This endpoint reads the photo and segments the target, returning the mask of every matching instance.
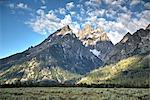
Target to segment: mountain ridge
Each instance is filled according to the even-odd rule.
[[[106,63],[109,64],[114,63],[122,59],[138,54],[142,53],[149,52],[150,48],[149,42],[150,40],[150,30],[148,29],[140,29],[138,30],[134,33],[132,35],[129,33],[126,34],[120,42],[116,44],[110,53],[108,53],[107,57],[104,59],[106,59]]]
[[[149,77],[150,75],[150,62],[149,64],[150,58],[150,29],[146,28],[144,29],[140,29],[131,35],[130,33],[127,33],[120,42],[116,44],[110,53],[108,53],[107,58],[107,59],[104,66],[94,70],[84,77],[82,77],[78,84],[88,85],[99,86],[103,85],[109,87],[121,87],[148,87],[149,89],[150,85]]]
[[[2,59],[0,59],[0,84],[9,84],[14,83],[19,81],[22,82],[26,81],[28,83],[48,84],[46,82],[53,84],[62,83],[62,84],[67,82],[75,84],[81,77],[83,75],[88,75],[92,70],[106,66],[112,64],[123,67],[117,63],[123,60],[128,58],[133,56],[137,56],[141,54],[145,53],[149,54],[150,48],[149,44],[150,38],[150,31],[148,26],[146,29],[140,29],[131,35],[130,33],[127,33],[120,42],[115,45],[113,45],[106,33],[100,28],[93,29],[89,24],[85,27],[89,29],[83,28],[83,32],[79,33],[81,37],[76,34],[72,32],[71,28],[67,25],[58,30],[49,36],[41,43],[22,52]],[[92,43],[89,43],[86,41],[90,41]],[[84,31],[86,31],[85,33],[84,35]],[[87,44],[85,43],[83,42],[87,42]]]
[[[30,78],[31,78],[32,82],[36,81],[38,79],[43,79],[40,77],[45,77],[40,75],[36,72],[41,72],[42,70],[46,68],[51,69],[52,67],[57,68],[61,68],[62,70],[63,75],[68,75],[63,72],[68,71],[67,73],[71,73],[70,77],[75,74],[85,74],[98,67],[103,65],[103,62],[97,57],[90,52],[82,43],[71,30],[69,27],[70,26],[66,26],[61,29],[57,31],[52,34],[40,44],[27,50],[23,52],[10,57],[4,59],[0,59],[0,65],[1,63],[0,70],[0,74],[1,78],[0,79],[2,83],[7,83],[7,81],[9,81],[8,83],[13,82],[20,81],[22,77],[24,74],[28,74],[25,76],[29,82]],[[51,72],[53,77],[49,77],[49,80],[53,80],[53,79],[59,82],[64,82],[58,80],[62,80],[57,77],[60,74],[56,74],[53,76],[54,73]],[[29,68],[29,72],[23,71],[23,69],[27,71]],[[14,71],[12,71],[12,68],[14,68]],[[32,60],[33,58],[37,60]],[[70,79],[72,78],[68,78],[66,79]],[[6,73],[8,72],[9,74]]]

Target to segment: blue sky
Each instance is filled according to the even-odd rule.
[[[0,59],[25,50],[29,47],[37,45],[45,39],[52,33],[65,25],[69,25],[77,35],[78,30],[82,29],[86,24],[90,24],[95,27],[101,27],[107,34],[114,44],[120,41],[120,40],[127,32],[134,33],[137,29],[141,28],[145,28],[150,22],[150,2],[147,0],[90,0],[1,0],[0,3]]]

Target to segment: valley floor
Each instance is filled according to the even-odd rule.
[[[148,87],[147,89],[141,88],[93,88],[69,87],[25,87],[21,88],[0,88],[0,100],[149,100],[150,98],[150,90]]]

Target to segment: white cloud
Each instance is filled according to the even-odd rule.
[[[96,7],[100,5],[101,4],[101,0],[88,0],[90,1],[86,1],[85,4],[87,6],[93,6],[94,7],[95,6]]]
[[[148,2],[144,4],[144,7],[149,10],[150,10],[150,2]]]
[[[108,27],[109,26],[111,31],[109,32],[108,32],[110,37],[111,37],[113,43],[117,43],[118,41],[117,40],[118,40],[122,40],[120,39],[128,32],[130,32],[132,34],[137,31],[137,30],[141,28],[145,28],[150,22],[150,11],[148,10],[144,10],[146,11],[142,11],[140,14],[136,14],[138,15],[138,18],[134,17],[135,18],[131,17],[132,12],[124,13],[120,14],[119,17],[118,17],[116,22],[109,22],[109,23]],[[115,37],[116,38],[118,39],[116,40]],[[115,34],[112,33],[114,32]]]
[[[76,19],[77,17],[78,22],[82,22],[83,20],[83,19],[80,14],[77,14]]]
[[[84,7],[82,6],[84,5],[80,4],[75,5],[79,8]]]
[[[121,34],[123,34],[127,32],[127,30],[126,30],[124,25],[120,22],[112,22],[111,20],[110,25],[110,30],[115,31],[116,31]]]
[[[47,19],[52,21],[55,22],[59,22],[61,20],[58,18],[57,17],[52,10],[47,13],[49,14],[46,14],[46,17],[49,18]]]
[[[126,31],[131,33],[131,34],[135,32],[136,31],[141,28],[145,28],[150,22],[150,18],[149,20],[150,16],[150,11],[148,10],[144,10],[146,11],[142,11],[141,13],[136,13],[137,17],[138,18],[134,17],[135,18],[131,17],[131,14],[134,14],[131,12],[125,13],[119,14],[121,15],[117,18],[117,22],[121,22],[125,27],[124,28]]]
[[[87,10],[87,14],[91,17],[96,16],[100,17],[104,15],[105,11],[104,9],[95,9],[97,10],[93,10],[91,11]]]
[[[76,12],[75,11],[71,11],[70,13],[72,16],[76,14]]]
[[[65,15],[66,13],[66,12],[65,8],[59,8],[59,13]]]
[[[125,3],[126,0],[101,0],[107,4],[109,4],[109,5],[120,5],[122,4]],[[134,1],[134,0],[133,0]],[[135,1],[136,1],[136,0]]]
[[[120,41],[124,35],[128,32],[132,33],[131,34],[140,28],[145,28],[150,22],[150,11],[148,10],[143,10],[145,11],[139,12],[140,11],[135,12],[131,12],[130,7],[123,6],[126,2],[123,0],[88,0],[90,1],[86,1],[82,4],[78,4],[76,5],[72,2],[70,2],[66,4],[65,8],[60,8],[52,10],[50,10],[47,14],[44,10],[44,8],[40,9],[36,11],[37,15],[35,19],[28,22],[28,23],[33,29],[35,31],[42,34],[51,33],[64,26],[65,25],[70,25],[70,26],[73,30],[73,32],[77,33],[80,29],[82,27],[86,24],[92,24],[92,26],[95,26],[103,28],[108,34],[108,35],[114,44]],[[99,6],[104,2],[108,5],[106,9],[103,9]],[[139,1],[133,0],[132,4],[128,4],[131,6],[131,5],[135,5],[139,3]],[[79,8],[79,12],[75,12],[75,9],[71,9],[75,7],[77,7],[78,10]],[[149,4],[146,4],[145,2],[145,9],[147,6],[147,9],[148,9]],[[62,15],[61,17],[56,14],[60,14]],[[75,21],[74,19],[71,19],[75,17]],[[83,2],[85,0],[81,1]]]
[[[11,4],[8,4],[8,8],[9,7],[12,9],[16,8],[14,7],[16,6],[12,3],[9,3]]]
[[[101,3],[101,0],[89,0],[93,2]]]
[[[37,12],[38,16],[36,16],[36,18],[31,20],[25,23],[31,26],[30,27],[34,30],[32,31],[35,31],[36,32],[44,35],[48,33],[52,33],[58,29],[66,25],[70,25],[70,26],[73,30],[73,32],[77,33],[80,28],[80,25],[76,22],[72,22],[72,19],[70,14],[66,15],[65,15],[63,19],[58,18],[53,10],[51,10],[47,13],[43,12],[45,11],[41,9],[38,9]]]
[[[107,32],[109,33],[107,34],[110,39],[114,45],[115,44],[118,43],[123,37],[124,35],[121,34],[116,31],[109,31],[111,32]]]
[[[109,3],[109,4],[116,5],[120,5],[125,3],[127,1],[123,0],[106,0],[108,1],[112,1],[110,2]]]
[[[119,17],[117,18],[117,22],[121,22],[123,25],[127,26],[128,24],[131,20],[131,13],[123,13],[119,14]]]
[[[21,3],[21,2],[17,4],[16,7],[16,8],[25,9],[29,10],[30,9],[27,4]]]
[[[44,16],[45,12],[43,11],[45,10],[39,9],[35,12],[39,15]]]
[[[46,9],[48,7],[44,6],[39,7],[42,9]]]
[[[61,19],[61,24],[64,25],[70,25],[72,23],[72,19],[70,15],[65,15],[65,17],[62,21]]]
[[[46,24],[44,22],[46,21],[42,18],[37,18],[36,20],[28,22],[25,23],[28,24],[32,27],[33,31],[34,31],[41,34],[46,34],[46,28],[45,30]]]
[[[106,19],[102,18],[97,18],[95,23],[97,24],[97,27],[101,27],[104,31],[105,29],[105,32],[107,32],[109,37],[114,44],[115,44],[121,40],[123,36],[127,33],[127,29],[124,24],[121,23],[123,22],[113,21],[107,21]]]
[[[102,0],[107,4],[113,4],[111,3],[115,0]]]
[[[73,2],[70,2],[66,4],[66,9],[69,10],[73,8],[75,6]]]
[[[136,25],[135,30],[139,29],[140,28],[145,28],[150,22],[150,11],[149,10],[145,10],[144,12],[143,10],[139,16],[139,19],[134,18],[132,22]]]
[[[21,9],[31,11],[31,9],[27,4],[20,2],[18,3],[14,4],[16,3],[10,3],[5,6],[9,7],[14,13],[15,11],[15,9]]]
[[[97,16],[94,16],[86,18],[87,22],[91,23],[89,24],[93,24],[97,23],[97,18],[98,20]]]
[[[47,13],[43,12],[45,11],[41,9],[39,9],[35,12],[37,12],[38,16],[37,15],[35,19],[31,19],[30,21],[26,22],[26,24],[30,25],[30,26],[33,30],[34,31],[43,35],[48,34],[46,33],[51,33],[55,31],[59,28],[60,28],[60,24],[58,23],[60,23],[60,19],[53,13],[55,12],[51,10]]]
[[[83,9],[83,5],[80,10],[81,15],[83,15],[87,12]]]
[[[72,22],[72,25],[71,23],[70,27],[73,31],[73,33],[78,34],[79,30],[80,30],[80,26],[78,22]]]
[[[131,1],[130,5],[133,6],[131,5],[136,5],[140,3],[142,1],[140,0],[131,0]]]
[[[30,27],[34,30],[32,31],[34,31],[43,35],[47,34],[48,33],[52,33],[58,29],[66,25],[69,25],[73,31],[74,33],[78,33],[79,29],[80,31],[80,26],[77,21],[73,22],[72,19],[71,15],[70,14],[66,15],[65,15],[63,19],[58,18],[58,17],[53,10],[51,10],[47,13],[43,12],[45,11],[41,9],[39,9],[35,12],[37,12],[38,16],[36,16],[36,18],[31,20],[25,23],[31,26]]]
[[[41,0],[41,2],[44,6],[46,4],[46,0]]]

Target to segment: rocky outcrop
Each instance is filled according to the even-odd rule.
[[[150,23],[146,28],[146,29],[150,30]]]
[[[107,64],[114,63],[118,62],[118,61],[134,55],[143,54],[141,53],[146,53],[150,52],[150,31],[148,27],[144,30],[145,29],[140,29],[137,31],[132,35],[129,33],[126,34],[120,42],[116,44],[113,50],[108,54],[106,58],[106,62]]]

